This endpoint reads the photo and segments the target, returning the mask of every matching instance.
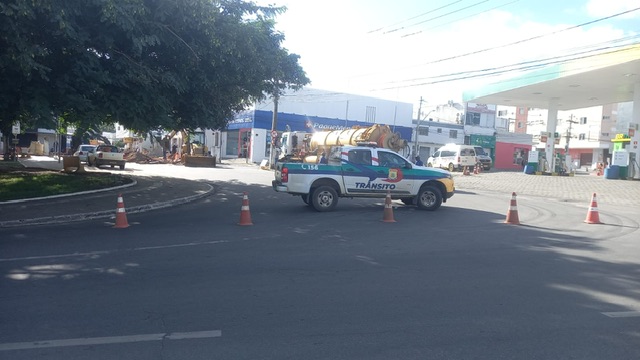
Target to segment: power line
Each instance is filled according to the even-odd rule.
[[[502,70],[482,73],[473,75],[461,76],[447,79],[437,80],[415,84],[410,84],[402,86],[397,86],[378,89],[376,90],[388,90],[420,86],[429,85],[446,82],[458,81],[473,78],[493,76],[499,75],[513,71],[523,71],[535,69],[554,64],[561,63],[565,63],[569,61],[583,59],[599,55],[619,52],[630,51],[630,49],[621,49],[602,53],[593,54],[567,59],[532,65],[506,70]],[[537,74],[526,78],[531,78],[541,76],[545,76],[551,74],[557,74],[558,72],[553,73]],[[591,69],[596,66],[587,66],[575,70]],[[445,75],[428,78],[425,79],[435,79],[447,76]],[[475,71],[465,72],[453,75],[464,75],[468,73],[472,73]],[[514,64],[509,66],[515,66]]]
[[[404,38],[422,33],[422,32],[432,30],[443,26],[448,25],[467,19],[486,13],[495,10],[515,3],[521,0],[515,0],[510,2],[499,5],[482,11],[448,22],[441,24],[422,30],[412,33],[403,35],[400,37]]]
[[[398,68],[400,70],[409,69],[442,62],[449,60],[452,60],[493,50],[496,50],[523,43],[567,31],[582,27],[606,20],[626,14],[640,10],[640,6],[639,8],[632,9],[584,23],[572,26],[559,30],[547,33],[505,44],[498,46],[483,49],[458,55],[453,56],[415,65]],[[370,76],[378,74],[378,72],[373,73],[363,74],[353,76],[350,78],[354,78]]]
[[[459,12],[479,5],[489,1],[490,0],[483,0],[481,1],[473,4],[454,11],[437,16],[408,26],[411,27],[425,23],[431,21],[450,15]],[[404,29],[404,27],[402,27],[385,32],[384,34],[386,34],[400,30]]]
[[[421,14],[404,20],[398,22],[393,24],[381,27],[380,28],[369,31],[366,33],[373,33],[381,31],[386,28],[398,25],[423,16],[437,11],[462,1],[463,0],[459,0],[440,7]]]
[[[393,82],[389,83],[402,83],[406,82],[440,78],[468,74],[479,73],[504,69],[525,65],[533,64],[532,67],[540,67],[556,63],[570,61],[576,59],[576,55],[581,55],[613,49],[619,48],[625,46],[629,46],[628,40],[636,39],[640,39],[640,35],[636,35],[627,37],[594,44],[592,46],[603,44],[609,44],[621,42],[625,42],[621,45],[615,46],[608,46],[576,52],[569,54],[556,56],[540,59],[527,61],[496,67],[481,69],[445,74],[428,77],[416,78]],[[586,46],[575,48],[576,49],[588,48]],[[589,56],[594,56],[598,54],[593,54]],[[572,56],[573,58],[565,59]]]
[[[436,60],[418,65],[416,66],[421,66],[433,64],[464,57],[507,47],[538,39],[552,35],[582,27],[606,20],[623,15],[640,10],[640,7],[633,9],[629,10],[605,17],[591,21],[577,25],[571,26],[563,29],[524,39],[502,45],[483,49],[467,53],[449,57]]]

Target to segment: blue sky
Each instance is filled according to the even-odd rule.
[[[285,48],[301,56],[301,63],[312,82],[311,87],[332,91],[358,94],[417,104],[421,96],[432,106],[451,100],[460,101],[463,90],[522,74],[518,71],[506,71],[506,66],[523,62],[550,59],[620,45],[625,42],[640,44],[640,9],[626,15],[569,30],[568,28],[640,7],[639,0],[411,0],[380,1],[370,0],[270,0],[261,2],[286,6],[288,11],[277,18],[277,28],[285,34]],[[487,73],[488,69],[502,69],[497,76],[477,77],[470,75]]]

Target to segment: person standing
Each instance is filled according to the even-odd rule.
[[[424,166],[424,164],[422,160],[421,161],[420,156],[416,156],[415,159],[415,165],[420,166]]]
[[[319,163],[322,164],[328,164],[328,159],[326,157],[326,153],[324,152],[322,152],[321,157]]]

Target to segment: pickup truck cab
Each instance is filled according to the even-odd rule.
[[[446,170],[417,166],[389,149],[366,146],[338,146],[332,148],[327,164],[313,163],[276,163],[275,179],[271,184],[275,191],[288,193],[295,196],[301,196],[304,202],[321,212],[333,210],[337,204],[339,197],[356,197],[385,198],[388,192],[392,199],[401,199],[406,205],[416,205],[421,209],[433,211],[454,194],[454,184],[451,174]]]
[[[87,161],[88,165],[92,166],[99,167],[103,165],[110,165],[111,167],[118,166],[122,171],[125,167],[126,162],[124,159],[124,155],[116,146],[110,145],[98,145],[94,152],[90,154]]]

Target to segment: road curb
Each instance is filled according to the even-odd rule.
[[[75,196],[77,195],[90,194],[101,192],[109,191],[126,188],[137,185],[137,181],[133,178],[131,183],[118,186],[100,189],[86,191],[54,195],[47,196],[43,197],[31,198],[10,200],[2,202],[0,202],[0,205],[7,204],[13,204],[26,202],[31,201],[43,200],[59,198]]]
[[[0,222],[0,228],[40,225],[48,225],[99,219],[104,218],[115,218],[115,209],[90,213],[84,213],[44,217],[29,219],[15,220]],[[166,208],[191,202],[209,195],[215,188],[213,184],[205,183],[210,188],[198,194],[162,202],[137,206],[126,208],[126,212],[129,214],[139,213]],[[113,190],[114,188],[109,189]]]

